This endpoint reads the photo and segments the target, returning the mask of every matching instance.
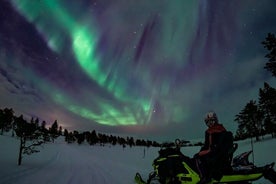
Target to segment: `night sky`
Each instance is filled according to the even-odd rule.
[[[26,119],[33,117],[44,120],[50,125],[56,120],[64,129],[81,131],[94,129],[99,132],[133,136],[141,138],[149,138],[159,140],[187,139],[203,137],[206,127],[203,120],[205,113],[210,110],[217,112],[220,121],[226,128],[235,132],[237,127],[235,117],[250,100],[258,100],[258,91],[267,81],[272,87],[276,87],[276,80],[263,68],[268,60],[264,57],[267,52],[261,43],[269,32],[276,33],[276,0],[140,0],[81,0],[77,1],[59,0],[0,0],[0,108],[12,107],[17,115],[23,114]]]

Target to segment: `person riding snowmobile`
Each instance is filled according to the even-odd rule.
[[[158,157],[154,159],[152,164],[154,171],[150,173],[147,180],[143,180],[141,174],[137,172],[134,178],[136,184],[149,184],[153,183],[168,184],[196,184],[235,183],[250,183],[263,177],[275,184],[276,184],[276,173],[273,168],[275,163],[274,162],[260,167],[249,162],[248,156],[252,151],[242,153],[233,158],[234,153],[238,147],[238,143],[233,143],[233,136],[232,132],[226,130],[219,122],[216,113],[212,112],[208,112],[205,118],[205,122],[208,127],[205,133],[205,143],[200,152],[194,155],[194,159],[183,154],[180,150],[182,143],[179,139],[175,139],[175,146],[165,146],[160,148]]]
[[[216,171],[222,168],[220,168],[222,160],[221,157],[227,153],[223,153],[227,150],[221,147],[225,146],[223,142],[223,136],[227,131],[222,124],[219,123],[218,118],[215,112],[211,111],[206,114],[205,118],[205,122],[208,127],[208,128],[205,132],[205,141],[203,146],[200,151],[196,154],[194,156],[199,172],[200,176],[200,180],[197,184],[202,184],[210,182],[212,178],[213,178],[218,176],[214,176]]]

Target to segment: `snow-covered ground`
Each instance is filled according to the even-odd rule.
[[[63,136],[54,143],[48,143],[43,146],[40,153],[36,153],[24,156],[23,161],[21,166],[17,166],[17,161],[19,144],[19,140],[6,135],[0,135],[0,184],[87,184],[129,184],[134,183],[133,179],[136,172],[139,171],[145,179],[152,170],[152,160],[158,156],[158,148],[131,147],[109,146],[95,146],[71,144],[64,143]],[[256,165],[263,165],[276,161],[275,157],[276,147],[276,139],[267,139],[260,142],[254,143],[254,156]],[[237,154],[251,149],[250,140],[239,142],[239,147],[235,154]],[[191,156],[199,150],[199,147],[183,147],[182,152],[186,155]],[[271,182],[264,180],[259,180],[253,184],[265,184]]]

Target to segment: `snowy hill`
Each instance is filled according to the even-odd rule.
[[[0,184],[67,184],[72,183],[85,184],[89,183],[92,184],[129,184],[134,183],[133,178],[138,170],[145,178],[152,169],[152,160],[158,156],[158,148],[131,147],[111,146],[92,146],[86,145],[68,144],[63,141],[63,137],[59,138],[55,143],[48,143],[43,146],[40,153],[24,156],[22,165],[17,167],[17,160],[19,144],[19,140],[5,135],[0,137]],[[256,165],[262,165],[276,161],[275,157],[276,147],[276,139],[267,139],[260,142],[254,143],[254,156]],[[240,141],[236,154],[246,151],[251,150],[250,140]],[[199,147],[184,147],[181,151],[186,155],[191,156],[199,150]],[[260,180],[255,184],[265,184],[271,182],[264,180]]]

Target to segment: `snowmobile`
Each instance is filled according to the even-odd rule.
[[[200,180],[200,176],[199,171],[197,167],[195,158],[191,158],[186,156],[182,154],[180,150],[181,144],[179,140],[176,140],[175,146],[171,147],[162,147],[159,151],[159,156],[154,160],[152,165],[154,169],[154,171],[150,173],[147,180],[143,179],[140,173],[136,173],[134,179],[136,184],[197,184]],[[248,184],[259,179],[263,177],[276,184],[276,173],[273,168],[274,166],[274,162],[260,167],[254,165],[248,158],[252,151],[245,152],[236,156],[233,159],[233,154],[238,147],[238,143],[233,143],[232,149],[229,149],[229,163],[225,163],[223,167],[219,169],[217,175],[213,176],[212,180],[207,184],[225,184],[229,183],[236,184]]]

